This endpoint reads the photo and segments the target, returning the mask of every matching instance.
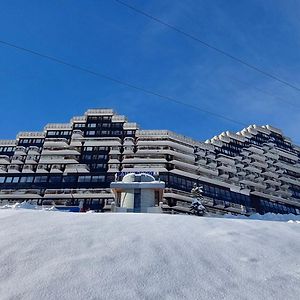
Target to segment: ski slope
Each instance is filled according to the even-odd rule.
[[[295,222],[286,222],[234,219],[152,214],[86,214],[66,213],[54,211],[1,209],[0,217],[0,299],[61,299],[171,299],[299,299],[300,291],[300,224]]]

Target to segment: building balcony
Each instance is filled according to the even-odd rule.
[[[264,154],[265,157],[273,160],[278,160],[279,156],[278,154],[270,152],[271,151],[266,151]]]
[[[26,154],[31,155],[40,155],[40,151],[41,151],[39,147],[34,146],[30,146],[28,150],[28,153]]]
[[[241,170],[236,173],[240,176],[246,176],[246,171],[245,170]]]
[[[122,162],[118,159],[114,158],[110,158],[108,161],[108,164],[119,164]]]
[[[269,167],[267,166],[269,165],[265,162],[259,161],[254,160],[256,161],[251,161],[251,162],[250,164],[260,169],[265,168]]]
[[[25,147],[21,146],[17,146],[15,149],[15,150],[14,154],[17,155],[26,155],[27,153],[27,149]]]
[[[9,165],[7,168],[7,172],[10,173],[17,173],[21,172],[21,168],[22,169],[21,165]]]
[[[246,172],[246,176],[244,176],[248,179],[254,180],[257,176],[258,175],[254,173],[250,173]]]
[[[126,146],[132,146],[132,148],[135,144],[134,139],[129,137],[125,137],[124,140],[123,145]]]
[[[108,166],[108,171],[106,172],[111,173],[115,173],[120,171],[120,164],[112,164]]]
[[[7,166],[0,165],[0,174],[5,173],[7,173]]]
[[[134,153],[134,149],[133,148],[131,149],[127,149],[125,148],[123,152],[124,155],[133,155]],[[112,153],[115,154],[119,154],[117,153]]]
[[[25,162],[23,163],[28,164],[37,164],[39,160],[39,156],[27,156]]]
[[[0,164],[3,165],[9,165],[10,163],[10,157],[5,155],[1,155],[0,158]]]
[[[217,166],[217,162],[215,161],[207,161],[206,166],[208,166],[210,168],[216,168]]]
[[[34,173],[36,169],[36,166],[30,165],[24,165],[22,171],[22,173]]]
[[[272,172],[267,169],[267,170],[264,171],[260,174],[263,176],[265,176],[273,178],[278,178],[279,176],[280,175],[274,172]]]
[[[62,149],[52,150],[46,149],[41,152],[41,156],[53,156],[51,155],[60,156],[71,156],[75,158],[77,158],[81,154],[78,150],[72,149]]]
[[[173,164],[173,165],[182,170],[188,170],[192,172],[196,172],[199,168],[201,166],[198,166],[191,164],[187,162],[175,160],[171,160],[169,163]]]
[[[218,171],[217,169],[213,169],[202,166],[198,166],[197,170],[197,174],[207,176],[205,175],[209,175],[218,176]]]
[[[44,149],[64,149],[69,147],[69,145],[67,139],[46,139],[44,143]]]
[[[231,166],[235,165],[235,160],[232,158],[219,154],[216,159],[216,161],[220,162],[227,165],[233,165]]]
[[[237,160],[235,166],[239,168],[243,168],[244,166],[244,164],[242,162],[238,161]]]
[[[229,179],[229,174],[227,173],[222,173],[218,175],[219,177],[225,179]]]
[[[289,184],[283,181],[281,181],[281,188],[283,189],[287,189],[291,186]]]
[[[66,165],[64,172],[65,173],[89,173],[90,170],[89,169],[87,165],[85,164],[69,164],[71,165]]]
[[[246,157],[243,157],[242,160],[243,163],[246,164],[250,164],[251,163],[251,159]]]
[[[245,169],[245,170],[256,173],[261,173],[262,171],[263,170],[253,165],[249,165],[243,168]]]
[[[216,158],[216,154],[212,152],[207,152],[206,155],[207,158],[215,160]]]
[[[65,169],[65,166],[63,165],[57,164],[55,164],[51,166],[50,173],[63,173]]]
[[[300,180],[298,179],[299,180],[286,176],[282,175],[279,177],[280,181],[287,183],[293,184],[299,186],[300,186]]]
[[[196,160],[196,164],[199,165],[203,165],[203,166],[207,165],[207,159],[200,157],[202,158],[197,158]]]
[[[45,165],[39,164],[37,167],[36,173],[49,173],[50,169],[50,166],[49,165]]]
[[[136,157],[132,158],[124,158],[122,162],[122,163],[135,164],[149,164],[151,166],[153,164],[160,163],[164,164],[168,163],[167,159],[166,158],[150,157],[141,158],[139,157]]]
[[[70,158],[56,157],[41,157],[39,163],[48,164],[76,164],[79,162],[77,161],[79,160]]]
[[[246,149],[250,151],[251,151],[251,152],[256,154],[261,155],[264,153],[264,150],[259,147],[252,145]]]
[[[112,147],[109,152],[110,155],[120,155],[121,153],[120,148],[119,147],[115,148],[114,146],[114,148]]]
[[[220,171],[221,170],[232,173],[236,173],[237,171],[237,170],[234,166],[228,165],[220,165],[217,167]]]

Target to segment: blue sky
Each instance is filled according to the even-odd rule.
[[[299,143],[300,93],[247,68],[205,47],[110,0],[62,0],[16,1],[0,1],[0,39],[56,57],[140,86],[223,115],[246,124],[270,124],[280,128],[289,136]],[[143,129],[169,129],[200,140],[204,140],[227,130],[237,132],[242,126],[139,92],[117,84],[4,46],[0,46],[0,101],[1,107],[0,138],[14,138],[19,131],[40,131],[49,122],[68,122],[73,115],[81,115],[89,108],[114,108],[117,112],[128,116],[129,120],[138,122]],[[300,35],[300,1],[253,0],[249,1],[223,0],[148,1],[126,0],[127,2],[184,30],[224,50],[290,82],[300,86]]]

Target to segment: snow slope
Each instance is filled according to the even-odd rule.
[[[300,225],[296,223],[250,220],[246,220],[151,214],[80,214],[33,210],[8,210],[2,209],[0,215],[0,299],[121,299],[265,299],[299,299],[300,291]]]

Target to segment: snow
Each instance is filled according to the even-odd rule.
[[[0,209],[28,209],[37,210],[54,211],[59,211],[54,207],[56,206],[48,207],[40,206],[29,203],[29,202],[24,201],[20,203],[18,202],[16,203],[11,205],[7,204],[0,206]]]
[[[255,220],[274,221],[294,221],[297,223],[299,220],[300,222],[300,215],[288,214],[283,214],[267,213],[263,215],[259,214],[256,213],[249,216],[239,215],[235,216],[230,214],[226,214],[222,216],[218,216],[221,217],[225,218],[242,219],[251,219]]]
[[[102,214],[59,213],[55,211],[49,211],[25,209],[1,209],[0,214],[0,300],[17,299],[134,299],[278,299],[299,299],[300,289],[300,226],[296,223],[271,221],[199,217],[179,215],[106,213]]]

